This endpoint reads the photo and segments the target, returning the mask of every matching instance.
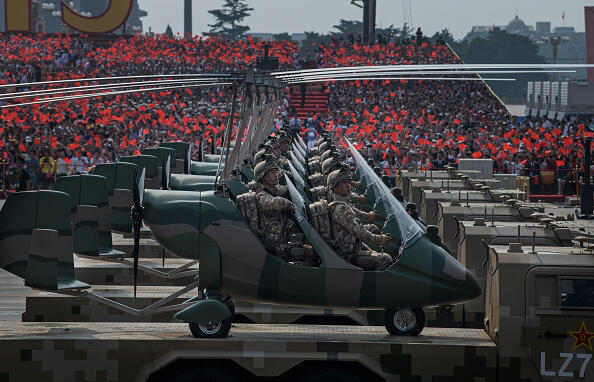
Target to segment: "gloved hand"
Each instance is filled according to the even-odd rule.
[[[388,245],[390,242],[392,238],[390,236],[383,234],[382,235],[378,235],[380,236],[379,241],[380,246],[384,247]]]
[[[352,181],[351,184],[355,189],[359,189],[361,186],[361,182],[357,181]]]
[[[374,211],[370,211],[367,215],[367,220],[371,223],[373,223],[377,217],[377,215]]]
[[[361,195],[359,198],[359,203],[363,204],[364,203],[367,201],[367,197],[366,199],[365,195]]]

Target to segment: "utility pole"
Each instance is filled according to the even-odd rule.
[[[191,38],[193,34],[192,33],[192,0],[184,0],[184,37],[189,38]]]
[[[363,41],[366,43],[373,43],[375,40],[375,33],[376,11],[376,0],[363,0]]]

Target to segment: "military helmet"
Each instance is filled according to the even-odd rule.
[[[335,156],[333,155],[337,154],[337,149],[333,146],[332,145],[329,149],[323,152],[322,153],[320,157],[322,162],[329,158],[331,156]]]
[[[324,175],[328,175],[335,166],[340,166],[342,162],[341,158],[337,155],[334,155],[330,157],[323,161],[321,168],[322,172]]]
[[[318,152],[321,153],[322,153],[327,150],[327,148],[329,144],[327,141],[323,141],[318,147]]]
[[[350,169],[345,165],[339,169],[332,172],[328,175],[327,182],[329,189],[332,190],[342,181],[347,180],[352,181],[352,175]]]
[[[269,146],[265,146],[265,148],[257,152],[254,157],[254,161],[256,164],[266,159],[266,156],[272,156],[273,154],[273,149]]]
[[[261,182],[262,179],[270,169],[278,169],[279,167],[277,162],[274,157],[270,156],[266,156],[263,160],[256,165],[254,169],[254,178],[256,182]]]
[[[291,143],[291,139],[288,134],[284,133],[280,133],[278,136],[278,140],[279,144],[282,143]]]
[[[267,145],[268,145],[273,148],[279,148],[280,146],[280,145],[279,141],[277,137],[270,137],[268,143],[267,141]]]

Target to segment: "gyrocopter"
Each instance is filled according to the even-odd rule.
[[[176,312],[175,318],[187,322],[194,337],[225,337],[229,333],[234,312],[234,299],[294,306],[380,310],[385,311],[385,327],[391,335],[419,335],[425,323],[423,308],[447,306],[476,298],[482,291],[473,276],[444,249],[434,230],[414,219],[349,141],[343,140],[371,208],[382,217],[380,231],[392,237],[390,244],[380,249],[392,257],[392,265],[381,271],[365,270],[342,259],[308,220],[307,147],[297,135],[293,138],[289,173],[284,179],[295,209],[294,218],[303,234],[303,243],[311,246],[319,259],[319,266],[311,267],[287,262],[269,253],[258,237],[250,228],[235,202],[237,197],[249,191],[247,183],[253,178],[253,156],[259,145],[276,132],[274,118],[281,101],[281,92],[287,85],[304,82],[393,79],[454,80],[479,80],[478,73],[516,73],[533,69],[574,68],[578,65],[406,65],[348,68],[333,68],[265,74],[247,73],[177,77],[170,80],[144,81],[131,90],[108,90],[101,88],[75,89],[102,92],[83,95],[89,97],[187,87],[231,86],[233,91],[228,122],[218,154],[200,153],[201,162],[190,161],[190,144],[182,142],[165,143],[144,153],[138,158],[124,158],[120,163],[98,168],[93,174],[69,179],[60,191],[34,191],[11,194],[0,212],[0,266],[26,280],[25,284],[34,288],[95,299],[113,308],[140,315],[168,311]],[[88,292],[89,286],[74,277],[73,250],[80,255],[122,262],[134,267],[134,285],[136,290],[141,229],[143,222],[162,247],[174,254],[199,264],[197,280],[169,296],[142,309],[136,309]],[[110,224],[116,229],[133,231],[134,241],[133,259],[110,249]],[[16,104],[21,105],[69,100],[84,96],[74,94]],[[170,304],[174,299],[194,289],[197,295],[180,304]],[[115,227],[114,221],[123,223],[121,227]],[[23,91],[17,98],[27,97]]]

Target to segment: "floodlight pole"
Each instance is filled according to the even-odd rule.
[[[375,40],[375,32],[376,10],[376,0],[364,0],[363,13],[363,43],[373,43]]]
[[[188,38],[192,38],[192,0],[184,0],[184,37]]]

